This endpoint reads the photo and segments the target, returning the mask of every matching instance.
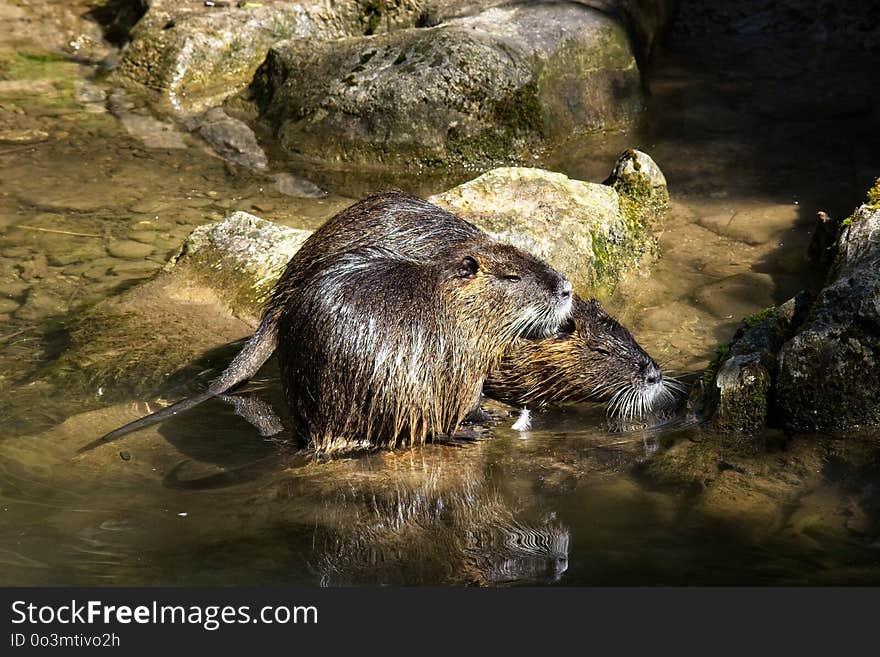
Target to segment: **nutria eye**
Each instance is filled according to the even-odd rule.
[[[512,282],[517,282],[521,281],[521,277],[516,275],[506,275],[502,277],[505,281]]]
[[[466,255],[459,264],[456,274],[458,277],[465,278],[473,278],[479,269],[479,265],[475,258]]]

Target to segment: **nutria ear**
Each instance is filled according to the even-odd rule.
[[[473,278],[479,269],[479,265],[476,259],[470,256],[465,256],[460,262],[456,273],[458,277],[467,278]]]

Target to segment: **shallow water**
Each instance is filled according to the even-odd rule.
[[[880,462],[875,435],[848,436],[845,440],[767,434],[768,451],[743,449],[734,437],[710,436],[693,427],[656,435],[607,431],[602,410],[588,406],[538,414],[527,434],[509,429],[515,418],[504,416],[488,440],[317,462],[261,440],[227,405],[216,399],[182,417],[81,456],[75,450],[104,432],[146,412],[153,399],[106,407],[99,391],[58,391],[40,377],[40,367],[64,349],[63,321],[70,311],[107,297],[156,273],[192,228],[239,208],[291,226],[313,227],[369,190],[392,183],[427,196],[473,176],[469,173],[345,172],[276,161],[275,169],[309,177],[331,193],[323,199],[284,197],[269,178],[227,166],[188,137],[150,119],[132,98],[111,97],[88,66],[43,56],[32,44],[5,45],[0,62],[0,187],[0,396],[29,402],[0,406],[4,429],[0,449],[0,581],[10,584],[556,584],[860,584],[880,582]],[[838,216],[851,211],[880,170],[879,97],[866,54],[798,36],[694,35],[678,28],[654,65],[645,123],[626,131],[581,138],[545,156],[539,164],[585,180],[603,180],[622,149],[635,146],[651,154],[666,174],[673,201],[659,244],[658,258],[604,301],[656,359],[681,372],[702,369],[718,344],[729,340],[740,319],[816,283],[803,257],[817,209]],[[251,393],[278,403],[277,378],[269,367]]]

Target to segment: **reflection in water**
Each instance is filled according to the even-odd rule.
[[[453,491],[441,496],[422,490],[403,492],[395,499],[365,499],[367,514],[348,514],[350,526],[338,533],[318,539],[315,564],[322,585],[329,586],[344,584],[401,584],[436,583],[457,585],[546,584],[557,581],[568,567],[569,531],[551,515],[533,524],[518,521],[500,498],[481,494],[474,490]]]

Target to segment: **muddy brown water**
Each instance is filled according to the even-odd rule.
[[[228,405],[215,400],[180,418],[78,457],[75,448],[149,409],[155,398],[102,406],[99,391],[56,391],[33,374],[64,349],[64,320],[72,310],[116,293],[156,273],[192,228],[239,208],[291,226],[311,228],[370,190],[392,183],[426,196],[474,176],[470,173],[350,172],[276,161],[273,168],[309,177],[331,193],[321,200],[280,195],[268,178],[225,165],[194,141],[94,80],[94,68],[43,54],[32,45],[3,44],[0,81],[0,397],[29,385],[36,390],[27,408],[4,408],[0,461],[0,583],[20,585],[229,584],[859,584],[880,582],[880,498],[876,434],[836,437],[766,435],[769,451],[730,449],[733,440],[690,429],[656,433],[608,432],[602,408],[570,408],[537,415],[530,432],[515,432],[506,416],[487,440],[324,461],[305,459],[259,437]],[[654,263],[622,285],[607,303],[647,349],[668,367],[687,372],[705,367],[715,347],[730,338],[740,319],[816,283],[803,255],[817,209],[839,216],[851,212],[880,170],[879,100],[869,58],[864,52],[798,38],[713,35],[711,39],[675,32],[651,69],[651,92],[644,122],[626,131],[582,137],[535,162],[577,178],[601,181],[622,149],[636,146],[650,153],[665,171],[673,201]],[[279,404],[277,378],[269,366],[251,393]],[[59,397],[86,400],[73,412]]]

